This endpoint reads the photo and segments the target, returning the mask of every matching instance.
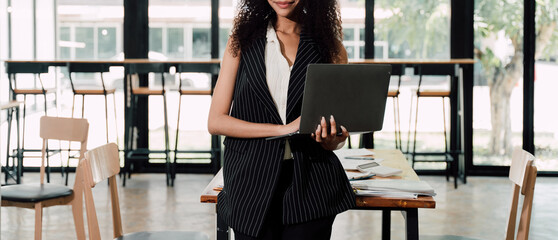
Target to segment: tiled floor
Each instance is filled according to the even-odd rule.
[[[142,174],[133,176],[125,188],[119,186],[120,202],[124,232],[152,230],[189,230],[206,232],[213,240],[215,236],[215,209],[213,204],[199,204],[199,194],[212,177],[211,175],[202,175],[184,174],[178,175],[174,188],[166,188],[163,174]],[[423,176],[422,179],[428,181],[436,190],[438,194],[435,198],[437,202],[436,209],[419,210],[420,235],[433,235],[448,234],[468,236],[483,239],[503,239],[511,196],[511,183],[505,177],[470,177],[467,185],[460,185],[458,189],[453,189],[453,185],[442,177]],[[557,178],[538,177],[536,185],[532,218],[530,239],[555,239],[558,234],[558,203]],[[349,211],[339,215],[335,220],[332,239],[380,239],[381,224],[381,213],[371,211]],[[33,239],[34,213],[30,209],[2,208],[1,213],[1,240],[22,239]],[[60,206],[44,209],[43,239],[75,239],[71,210],[69,206]],[[112,239],[112,225],[107,184],[99,184],[94,190],[95,202],[103,239]],[[399,212],[393,212],[392,217],[392,239],[404,239],[403,218]],[[25,175],[25,181],[32,182],[38,180],[38,174],[30,173]],[[55,173],[52,178],[58,182],[63,180]]]

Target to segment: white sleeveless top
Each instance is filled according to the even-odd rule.
[[[274,101],[283,124],[286,124],[286,115],[288,88],[292,66],[289,66],[288,62],[281,52],[280,44],[273,26],[270,22],[268,26],[266,35],[267,41],[265,48],[265,59],[267,82],[271,95]],[[292,154],[288,140],[286,140],[284,159],[292,159]]]

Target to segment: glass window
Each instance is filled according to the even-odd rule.
[[[94,28],[92,27],[76,27],[75,33],[76,32],[75,38],[76,44],[76,56],[75,54],[76,59],[90,59],[94,58]]]
[[[355,39],[354,34],[354,28],[343,28],[343,40],[346,41],[353,41]]]
[[[523,91],[522,86],[523,66],[523,56],[521,51],[515,51],[522,49],[523,35],[523,0],[502,1],[488,0],[475,0],[475,57],[476,58],[473,94],[473,165],[496,165],[509,166],[513,147],[522,147],[523,109]]]
[[[536,163],[539,170],[548,171],[558,171],[558,124],[556,124],[556,108],[553,104],[558,102],[558,96],[555,92],[558,87],[558,81],[556,81],[556,74],[558,70],[558,31],[558,17],[555,10],[558,9],[558,2],[549,0],[537,1],[536,25],[537,35],[535,73],[535,84],[534,102],[535,106],[534,115],[534,128],[535,134],[534,139],[535,147]]]
[[[450,57],[450,0],[425,0],[410,5],[408,1],[376,0],[374,8],[375,18],[375,42],[382,41],[388,43],[388,53],[387,58],[414,59],[446,59]]]
[[[218,58],[222,58],[223,55],[226,48],[226,45],[228,41],[231,29],[232,28],[228,28],[220,27],[219,36],[219,53]]]
[[[59,55],[61,59],[70,59],[71,57],[71,49],[72,48],[68,47],[71,40],[71,36],[70,27],[61,27],[59,32],[60,36],[59,47],[60,51],[60,55]]]
[[[182,28],[168,28],[167,31],[167,56],[170,58],[184,58],[184,29]]]
[[[192,57],[195,58],[211,58],[211,42],[210,29],[208,28],[194,28],[192,31]]]
[[[98,53],[97,58],[102,59],[108,59],[116,56],[117,55],[116,42],[117,37],[116,34],[116,28],[112,27],[101,27],[103,28],[98,28],[97,34],[98,42]]]
[[[160,53],[163,53],[163,39],[162,28],[150,28],[149,31],[149,50],[152,51]]]

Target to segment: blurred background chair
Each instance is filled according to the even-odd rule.
[[[177,73],[179,76],[179,85],[178,90],[179,94],[178,115],[176,130],[175,146],[174,151],[174,159],[172,167],[172,181],[173,183],[176,176],[177,164],[177,159],[192,159],[194,158],[178,157],[180,153],[211,154],[213,158],[214,153],[213,149],[205,150],[178,150],[178,142],[180,130],[180,121],[182,101],[183,101],[182,97],[186,95],[202,95],[209,96],[213,93],[211,89],[183,89],[183,83],[184,79],[182,77],[182,73],[195,72],[199,72],[205,69],[205,73],[206,72],[210,73],[215,70],[213,69],[213,65],[202,64],[198,65],[190,64],[177,64]]]
[[[84,119],[60,118],[43,116],[40,121],[40,136],[42,139],[42,158],[40,170],[40,183],[20,184],[1,187],[2,197],[1,206],[27,208],[35,210],[35,240],[41,239],[42,235],[42,209],[46,207],[61,205],[71,205],[75,222],[77,239],[85,239],[85,233],[83,228],[83,224],[78,222],[83,213],[82,192],[81,185],[75,181],[73,189],[63,185],[44,183],[45,173],[45,156],[47,155],[46,148],[48,140],[59,140],[80,142],[80,157],[82,158],[86,150],[88,134],[89,123]],[[68,173],[66,173],[66,186],[68,179]]]
[[[72,117],[74,117],[75,101],[76,95],[81,95],[82,99],[81,117],[84,118],[85,96],[104,96],[105,122],[106,137],[107,143],[110,141],[109,136],[108,105],[108,95],[113,95],[113,106],[115,121],[116,141],[118,144],[117,115],[115,96],[115,88],[111,88],[107,87],[103,77],[103,73],[110,72],[110,64],[106,63],[68,63],[68,67],[69,77],[73,93],[74,93],[72,104]],[[80,87],[79,78],[76,83],[73,76],[75,76],[80,73],[84,73],[99,74],[101,85],[102,88]]]
[[[407,151],[411,156],[412,167],[414,168],[416,162],[442,162],[446,164],[446,178],[449,182],[449,175],[453,172],[454,178],[454,185],[457,189],[457,171],[452,171],[455,167],[451,166],[454,162],[454,160],[449,149],[447,135],[445,101],[450,98],[451,93],[449,89],[449,82],[455,75],[455,65],[425,64],[421,64],[414,67],[414,73],[419,76],[418,86],[416,92],[416,104],[414,117],[415,119],[413,137],[412,150],[409,152],[409,146],[411,127],[411,121],[412,117],[409,118],[409,130],[407,144]],[[429,152],[417,152],[417,136],[419,105],[419,100],[422,98],[437,98],[441,99],[442,105],[443,132],[444,146],[443,151]],[[449,81],[446,81],[448,88],[446,89],[432,89],[424,88],[424,75],[431,76],[445,76]],[[412,116],[412,106],[413,98],[411,95],[411,112],[410,116]],[[425,156],[437,156],[442,158],[428,158]],[[416,156],[422,156],[419,158]]]
[[[164,63],[133,63],[125,65],[127,75],[126,80],[130,90],[130,112],[127,127],[124,133],[128,135],[125,152],[126,158],[124,169],[124,176],[130,178],[133,168],[133,161],[139,160],[160,159],[165,159],[166,177],[167,186],[173,186],[170,162],[170,150],[168,124],[168,119],[167,102],[165,84],[165,73],[169,73],[169,65]],[[156,150],[148,148],[138,148],[136,140],[136,117],[138,105],[138,101],[140,97],[148,97],[150,96],[162,96],[163,100],[164,126],[164,150]],[[148,74],[153,73],[160,76],[161,88],[154,88],[139,86],[138,82],[133,80],[140,74]],[[164,154],[164,157],[154,157],[149,155],[152,154]],[[126,177],[123,177],[123,184],[125,187]]]
[[[21,184],[20,174],[22,166],[20,162],[20,158],[10,158],[10,153],[11,133],[13,122],[12,123],[14,112],[16,115],[16,119],[18,118],[20,106],[23,102],[15,101],[11,101],[9,102],[0,104],[0,110],[2,111],[6,110],[7,129],[6,146],[6,164],[1,166],[5,176],[5,181],[4,185],[9,184],[9,179],[11,179],[17,184]],[[19,149],[19,136],[19,124],[17,124],[16,133],[17,135],[16,140],[17,138],[16,151]],[[12,159],[12,161],[9,160]]]
[[[26,148],[25,143],[26,115],[27,116],[27,95],[36,96],[43,96],[44,100],[44,116],[48,116],[48,107],[47,94],[54,94],[54,104],[56,109],[56,88],[46,88],[40,74],[48,73],[48,64],[37,62],[16,62],[8,64],[6,70],[9,80],[9,87],[12,100],[17,100],[18,95],[23,95],[23,110],[22,121],[21,148],[19,148],[10,156],[19,159],[18,161],[23,162],[23,158],[25,157],[25,152],[33,152],[37,153],[41,152],[41,149],[36,149]],[[21,85],[23,85],[21,77],[18,81],[15,75],[22,75],[20,74],[32,75],[35,87],[33,88],[22,88]],[[50,166],[48,161],[50,153],[60,152],[60,150],[49,150],[48,146],[46,147],[47,157],[47,182],[50,182]],[[37,79],[40,85],[40,88],[36,88]],[[23,175],[23,168],[21,168],[22,172],[18,174]],[[17,120],[19,126],[19,113]],[[27,156],[30,157],[39,157],[37,156]],[[26,85],[30,85],[28,81]]]
[[[391,72],[392,80],[395,76],[397,79],[397,84],[395,89],[390,86],[387,97],[392,99],[393,108],[394,122],[395,148],[401,150],[402,150],[401,141],[400,115],[399,104],[399,97],[400,93],[401,79],[404,74],[405,65],[397,64],[392,64],[392,70]]]
[[[80,177],[81,184],[83,184],[87,217],[87,221],[89,232],[89,236],[91,240],[101,240],[100,231],[94,203],[92,189],[98,183],[107,179],[109,180],[110,195],[113,220],[113,230],[114,238],[120,240],[139,240],[160,239],[171,240],[175,239],[202,240],[210,239],[206,234],[198,232],[175,231],[139,232],[125,234],[123,233],[118,194],[116,180],[116,176],[120,171],[118,147],[115,143],[110,143],[91,150],[85,153],[85,158],[78,167],[78,172],[84,177]]]

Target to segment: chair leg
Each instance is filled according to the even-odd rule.
[[[417,133],[418,115],[419,99],[418,95],[417,98],[415,112],[415,121],[414,134],[413,143],[412,160],[412,166],[414,170],[415,157],[416,153],[416,139]]]
[[[172,186],[172,176],[170,162],[170,154],[169,150],[170,150],[168,126],[168,120],[167,107],[166,94],[163,94],[164,113],[164,117],[165,123],[164,121],[165,141],[165,148],[166,164],[167,186]]]
[[[6,157],[5,174],[5,182],[7,185],[8,181],[8,176],[11,175],[9,172],[10,165],[9,160],[10,141],[11,133],[12,120],[13,108],[12,110],[11,108],[7,110],[7,138]],[[14,169],[15,171],[15,164],[13,164]]]
[[[35,240],[41,240],[42,236],[42,203],[40,202],[36,203],[35,204]]]
[[[175,146],[173,166],[173,182],[174,182],[176,171],[175,173],[177,166],[177,162],[178,144],[179,134],[180,118],[181,110],[182,94],[180,94],[179,97],[178,113],[175,140]]]
[[[22,165],[23,161],[23,157],[20,144],[20,110],[18,107],[16,110],[16,148],[17,168],[16,183],[19,184],[21,183],[21,177],[23,174],[23,167]]]
[[[27,111],[26,103],[26,99],[27,95],[25,93],[24,96],[24,101],[23,99],[24,104],[22,118],[22,138],[21,143],[22,141],[21,148],[21,158],[25,157],[24,156],[25,146],[25,136],[26,118],[26,109]]]
[[[109,142],[109,133],[108,124],[109,126],[108,117],[108,107],[107,102],[108,102],[107,98],[107,94],[105,92],[104,96],[105,110],[105,121],[106,125],[105,123],[106,131],[106,139],[107,145]]]
[[[396,97],[392,97],[393,109],[394,113],[393,118],[394,116],[394,135],[395,147],[396,149],[400,149],[400,148],[398,144],[398,137],[397,122],[396,105]]]
[[[116,102],[115,93],[112,94],[113,98],[113,103],[114,113],[115,123],[114,121],[115,127],[116,143],[118,146],[119,144],[119,140],[118,123],[117,115]]]
[[[83,214],[83,204],[82,199],[84,198],[78,195],[80,194],[84,194],[80,192],[78,193],[74,193],[74,199],[71,204],[72,210],[72,214],[74,219],[74,223],[76,231],[76,235],[78,240],[85,240],[86,236],[85,235],[84,225]]]
[[[81,118],[84,118],[84,113],[85,99],[85,95],[82,95],[82,105],[81,112],[82,110],[81,114]]]
[[[411,102],[409,106],[410,106],[409,120],[408,129],[407,141],[406,148],[406,153],[410,153],[410,147],[409,149],[410,144],[411,128],[413,108],[413,96],[411,96]]]
[[[446,180],[449,181],[449,166],[447,154],[449,153],[448,151],[447,132],[446,123],[445,104],[445,97],[442,97],[443,117],[444,136],[444,155],[446,162]]]
[[[402,142],[401,131],[400,116],[400,112],[399,99],[397,96],[396,101],[397,111],[397,127],[398,135],[399,149],[402,150]]]

